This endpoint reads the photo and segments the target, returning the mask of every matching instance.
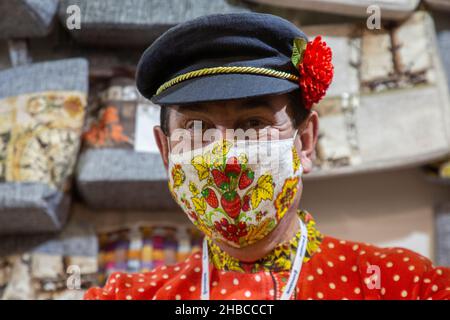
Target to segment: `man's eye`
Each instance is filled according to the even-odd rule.
[[[192,130],[195,128],[202,128],[202,130],[205,126],[204,122],[200,120],[194,120],[186,122],[185,127],[185,129]]]
[[[185,124],[185,129],[193,129],[194,127],[194,122],[192,121],[190,121]]]
[[[213,128],[213,126],[209,123],[201,120],[192,120],[185,122],[184,128],[187,130],[193,131],[196,130],[200,130],[203,132],[208,129]]]
[[[258,129],[266,127],[268,124],[264,121],[260,119],[249,119],[244,122],[243,123],[241,127],[243,129],[249,129],[251,128]]]

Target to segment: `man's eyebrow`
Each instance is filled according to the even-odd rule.
[[[188,105],[183,105],[177,106],[178,111],[179,110],[188,111],[192,111],[197,112],[201,111],[202,105],[198,104],[186,104]]]
[[[259,97],[261,98],[252,98],[243,100],[240,104],[240,108],[238,109],[248,111],[252,109],[261,108],[268,109],[272,109],[272,108],[271,104],[267,101],[267,98]],[[203,105],[199,103],[200,104],[193,104],[179,105],[177,106],[178,110],[181,110],[191,112],[201,112],[202,110]],[[223,106],[226,108],[226,105]]]
[[[254,98],[250,99],[243,100],[242,107],[250,109],[259,108],[257,107],[267,108],[271,109],[272,107],[270,103],[269,104],[266,97],[266,99],[262,98]]]

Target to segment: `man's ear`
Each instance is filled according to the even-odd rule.
[[[153,129],[155,139],[161,155],[166,171],[168,170],[168,160],[169,152],[168,139],[167,137],[160,126],[155,126]]]
[[[312,170],[313,166],[313,162],[315,158],[315,154],[316,146],[318,140],[319,126],[319,119],[318,115],[316,111],[311,111],[307,118],[298,126],[298,130],[301,142],[301,147],[300,158],[304,169],[304,173],[308,173]]]

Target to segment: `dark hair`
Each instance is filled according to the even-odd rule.
[[[294,127],[295,127],[302,123],[309,115],[310,111],[305,108],[303,104],[300,90],[294,90],[294,91],[287,93],[290,103],[292,107],[291,109],[293,113],[293,119],[292,119]],[[170,107],[166,106],[161,106],[160,119],[160,125],[163,132],[167,135],[169,134],[168,125],[169,113]]]

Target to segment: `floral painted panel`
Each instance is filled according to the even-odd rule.
[[[0,182],[41,182],[58,189],[64,189],[66,180],[72,173],[78,150],[81,132],[84,120],[86,97],[84,93],[72,91],[48,91],[5,98],[0,100]]]

